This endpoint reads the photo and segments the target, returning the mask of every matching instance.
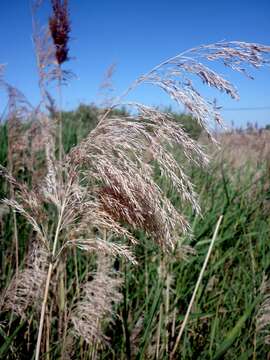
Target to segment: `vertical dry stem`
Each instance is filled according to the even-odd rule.
[[[49,288],[51,278],[53,267],[53,263],[51,262],[49,266],[48,272],[47,276],[45,289],[44,296],[42,304],[41,315],[39,325],[39,329],[37,342],[36,349],[35,360],[38,360],[39,358],[40,349],[41,343],[42,333],[44,321],[46,307],[47,303]]]
[[[191,299],[184,320],[182,324],[174,347],[172,352],[170,356],[170,359],[172,359],[176,351],[181,338],[188,320],[189,315],[196,296],[199,287],[205,270],[212,250],[215,241],[217,236],[218,232],[223,216],[221,215],[218,220],[214,233],[213,237],[210,244],[204,263],[201,270]]]
[[[44,294],[39,325],[39,329],[37,342],[36,349],[35,360],[38,360],[40,351],[41,342],[43,327],[46,308],[49,290],[49,287],[51,279],[53,267],[53,259],[56,253],[57,245],[58,240],[62,221],[64,209],[65,207],[65,202],[64,200],[61,210],[56,231],[54,240],[52,253],[52,257],[48,270],[45,289]]]
[[[59,68],[58,88],[59,100],[59,106],[58,123],[59,141],[59,159],[60,163],[62,162],[63,152],[63,148],[62,131],[63,131],[62,126],[62,89],[61,85],[62,79],[61,69],[59,65]]]

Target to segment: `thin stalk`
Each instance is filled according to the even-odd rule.
[[[170,355],[170,359],[173,359],[173,357],[177,349],[183,333],[188,320],[191,309],[193,304],[204,273],[209,259],[212,251],[213,246],[217,236],[218,232],[223,216],[221,215],[218,220],[208,251],[203,265],[198,278],[194,291],[187,310],[184,320],[182,324],[178,335],[173,349],[171,354]]]
[[[16,118],[14,114],[14,118],[8,118],[8,165],[10,173],[13,174],[14,172],[14,168],[15,166],[13,160],[13,156],[11,144],[13,140],[12,137],[12,127],[16,126],[12,123],[12,120],[16,122]],[[13,238],[15,245],[15,255],[16,273],[16,277],[18,276],[19,268],[19,254],[18,235],[17,220],[16,215],[16,211],[13,210],[13,217],[14,229]],[[16,199],[15,198],[15,193],[13,184],[11,184],[10,189],[10,195],[12,200]]]
[[[59,279],[57,276],[57,281],[59,285],[58,289],[59,291],[59,303],[58,305],[59,315],[58,332],[59,336],[62,340],[63,344],[65,343],[66,331],[65,333],[66,325],[66,270],[65,266],[66,260],[66,254],[61,258],[59,259],[58,272]],[[61,352],[61,360],[63,357],[63,353],[64,347],[62,347]]]
[[[48,314],[46,317],[46,360],[50,360],[50,318]]]
[[[168,353],[169,349],[169,333],[168,329],[169,319],[170,299],[170,274],[171,273],[167,272],[166,277],[166,284],[165,309],[165,341],[166,353]],[[166,256],[166,263],[168,269],[169,265]]]
[[[62,125],[62,89],[61,85],[62,81],[62,75],[61,68],[59,68],[58,86],[59,102],[59,110],[58,119],[59,125],[58,123],[59,141],[59,158],[60,164],[62,161],[63,144],[62,135],[62,130],[63,132]]]
[[[46,307],[49,289],[50,282],[53,268],[53,265],[51,261],[48,271],[47,276],[45,289],[44,296],[42,304],[41,315],[39,325],[39,329],[37,342],[36,349],[35,360],[38,360],[39,358],[40,349],[41,343],[42,333],[44,321]]]
[[[176,308],[174,308],[173,313],[172,329],[171,335],[173,339],[175,335],[175,330],[176,316],[176,310],[177,312]]]
[[[144,261],[145,269],[144,273],[145,277],[145,298],[147,299],[149,295],[149,271],[148,262],[146,260],[148,257],[147,251],[147,247],[145,245],[144,248]],[[146,311],[148,311],[148,303],[147,306]]]
[[[13,209],[13,215],[14,231],[15,249],[16,268],[16,278],[18,277],[19,269],[19,253],[18,236],[18,231],[17,222],[16,213]]]
[[[128,323],[128,304],[127,300],[128,296],[127,297],[128,291],[127,271],[127,267],[126,260],[124,261],[125,281],[125,286],[123,294],[123,316],[123,325],[125,337],[125,352],[126,358],[127,360],[131,359],[131,350],[130,333]]]
[[[75,246],[72,247],[72,248],[74,264],[75,268],[75,272],[76,286],[76,292],[77,296],[79,296],[80,290],[79,279],[78,262],[77,258],[78,254],[77,256],[77,251]]]
[[[19,269],[19,255],[18,236],[18,232],[17,223],[16,212],[13,210],[12,209],[13,216],[14,234],[13,232],[14,237],[15,247],[15,260],[16,268],[15,273],[16,279],[18,279]],[[9,334],[13,320],[14,316],[14,311],[12,310],[11,316],[10,318],[8,330],[8,334]],[[15,289],[15,293],[17,293],[17,280],[16,282]]]
[[[53,259],[55,255],[59,236],[61,228],[62,221],[64,209],[65,207],[65,202],[64,200],[61,210],[58,221],[57,228],[56,230],[53,244],[52,257],[51,261],[49,265],[46,282],[43,301],[42,304],[41,314],[40,318],[39,327],[38,337],[37,341],[36,348],[35,360],[38,360],[39,358],[41,342],[43,327],[46,308],[49,290],[49,287],[52,274],[53,266]]]
[[[13,237],[13,241],[15,244],[15,264],[16,268],[15,273],[16,279],[18,279],[19,269],[19,247],[18,234],[18,230],[16,212],[15,210],[12,210],[13,222],[14,228]],[[13,167],[14,169],[13,162],[12,149],[10,145],[10,143],[12,140],[11,132],[10,131],[10,127],[13,125],[10,125],[11,119],[8,119],[8,162],[10,173],[13,174]],[[15,198],[14,186],[11,183],[10,191],[11,199],[14,200]],[[14,312],[12,309],[12,311],[9,323],[8,334],[9,334],[11,327],[12,322],[13,320]],[[16,282],[15,289],[15,294],[17,291],[17,280]]]
[[[157,329],[157,333],[156,348],[156,359],[159,359],[160,342],[161,332],[162,323],[163,313],[163,304],[160,305],[159,316],[159,321]]]
[[[31,326],[33,319],[33,313],[30,317],[30,318],[27,325],[27,329],[25,334],[25,338],[27,338],[27,345],[26,345],[28,353],[30,350],[30,342],[31,344],[30,336]]]

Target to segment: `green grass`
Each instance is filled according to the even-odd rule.
[[[173,308],[177,309],[177,325],[183,319],[210,242],[214,227],[220,214],[224,216],[217,240],[193,309],[191,317],[185,331],[185,335],[179,348],[179,354],[184,359],[212,359],[216,358],[237,359],[241,357],[248,360],[254,351],[258,359],[265,358],[267,350],[258,336],[257,341],[257,348],[254,347],[255,331],[255,318],[256,306],[260,300],[259,289],[263,275],[269,267],[270,262],[269,249],[269,215],[264,212],[264,203],[266,195],[262,185],[266,179],[262,178],[257,186],[257,193],[250,199],[249,187],[251,178],[247,178],[247,183],[242,185],[242,189],[237,189],[228,179],[218,178],[220,168],[216,167],[212,174],[205,174],[201,179],[201,186],[205,189],[209,189],[201,194],[201,201],[203,212],[203,219],[193,218],[194,238],[191,242],[197,251],[197,255],[189,257],[188,262],[178,261],[169,255],[166,260],[167,270],[174,280],[170,294],[170,307],[169,314],[173,314]],[[128,278],[130,299],[129,306],[130,314],[134,324],[140,316],[144,317],[144,324],[142,338],[149,344],[154,340],[157,326],[165,332],[165,322],[163,318],[159,326],[160,308],[154,304],[162,302],[162,295],[159,290],[159,278],[157,272],[161,255],[157,249],[149,246],[144,254],[139,257],[140,268],[136,274],[130,269]],[[148,288],[144,289],[146,273],[148,278]],[[164,349],[160,358],[168,358]],[[144,341],[139,350],[140,353],[146,346]],[[209,285],[212,278],[214,283],[212,290]],[[170,342],[174,343],[175,337]]]
[[[164,255],[158,247],[142,233],[135,234],[140,241],[135,250],[139,266],[134,266],[122,260],[117,261],[116,265],[124,275],[123,301],[117,310],[113,325],[108,326],[107,333],[111,339],[110,346],[101,353],[100,359],[154,359],[157,352],[160,359],[169,359],[168,350],[173,348],[182,321],[184,317],[211,240],[217,220],[222,213],[223,219],[213,250],[182,338],[175,359],[266,359],[268,351],[261,335],[256,333],[256,312],[262,299],[259,290],[264,274],[269,273],[270,263],[269,171],[262,161],[259,169],[247,167],[244,177],[239,182],[237,171],[231,169],[229,164],[214,163],[206,170],[191,169],[191,176],[199,192],[202,211],[202,217],[195,216],[189,208],[185,210],[195,235],[191,238],[181,239],[184,244],[194,246],[196,255],[189,255],[187,260],[181,259],[181,253],[169,254]],[[37,315],[29,310],[29,318],[22,323],[15,316],[9,330],[7,325],[10,319],[10,314],[6,313],[1,314],[0,323],[0,355],[8,359],[30,359],[33,355],[37,330]],[[0,281],[2,289],[7,285],[15,268],[15,259],[12,241],[12,215],[6,215],[0,218],[1,242],[1,276]],[[69,122],[67,116],[65,120],[64,133],[65,149],[67,150],[86,135],[84,121],[70,113],[70,118],[77,119]],[[31,232],[22,219],[18,217],[20,249],[20,262],[22,266]],[[53,315],[51,340],[50,359],[58,359],[61,347],[57,333],[57,314]],[[67,264],[67,296],[71,299],[74,295],[74,260],[71,256]],[[90,259],[77,250],[77,262],[80,281],[84,279],[87,269],[92,266]],[[0,163],[6,165],[7,149],[6,126],[0,126]],[[91,349],[78,340],[74,359],[90,359]],[[1,179],[0,190],[2,198],[8,190],[5,183]],[[168,189],[172,201],[180,207],[179,199]],[[254,176],[259,170],[261,175],[256,182]],[[138,337],[133,336],[136,330]],[[135,327],[140,322],[140,328]]]

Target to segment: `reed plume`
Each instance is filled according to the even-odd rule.
[[[207,66],[203,62],[220,61],[226,66],[245,75],[252,79],[254,79],[250,73],[250,68],[258,69],[263,66],[269,66],[269,57],[270,47],[265,45],[235,41],[227,42],[223,41],[214,44],[204,45],[188,50],[164,61],[145,74],[141,76],[135,81],[131,85],[123,95],[124,97],[137,87],[143,83],[157,86],[167,94],[177,103],[183,105],[188,112],[197,119],[199,123],[207,132],[211,138],[211,132],[207,129],[213,127],[214,122],[222,123],[220,109],[215,102],[204,98],[195,86],[192,76],[193,74],[205,84],[227,94],[233,99],[238,99],[239,95],[234,85]]]
[[[17,176],[20,171],[24,171],[31,168],[28,160],[28,156],[29,146],[30,140],[27,131],[25,131],[25,124],[30,123],[33,115],[34,110],[32,106],[23,93],[13,86],[4,81],[3,80],[2,85],[7,94],[8,98],[8,102],[7,107],[8,111],[7,115],[8,135],[8,156],[9,168],[13,175]]]
[[[82,285],[81,297],[72,310],[71,320],[73,325],[74,331],[76,335],[82,337],[88,344],[100,344],[102,347],[109,339],[104,334],[103,325],[106,323],[111,322],[114,314],[113,311],[113,305],[119,303],[122,299],[121,289],[122,281],[118,274],[113,270],[113,266],[111,259],[101,254],[98,261],[98,268],[91,281],[88,281]]]
[[[55,47],[55,57],[59,65],[63,64],[63,63],[69,59],[68,54],[69,50],[68,45],[70,29],[70,24],[68,10],[68,0],[51,0],[52,7],[53,11],[53,15],[49,18],[49,27],[51,34]]]
[[[25,260],[25,268],[19,271],[18,275],[13,277],[2,298],[1,305],[1,310],[12,310],[19,316],[26,318],[26,312],[29,307],[33,307],[35,311],[40,311],[47,273],[48,260],[49,253],[39,241],[33,240],[28,255]]]

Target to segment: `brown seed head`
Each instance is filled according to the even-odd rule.
[[[63,0],[51,0],[52,5],[53,13],[49,20],[49,27],[54,44],[56,48],[55,53],[56,59],[59,65],[60,65],[69,59],[68,56],[69,49],[67,45],[68,45],[69,36],[70,30],[70,24],[67,4],[68,2],[67,0],[61,1]]]

